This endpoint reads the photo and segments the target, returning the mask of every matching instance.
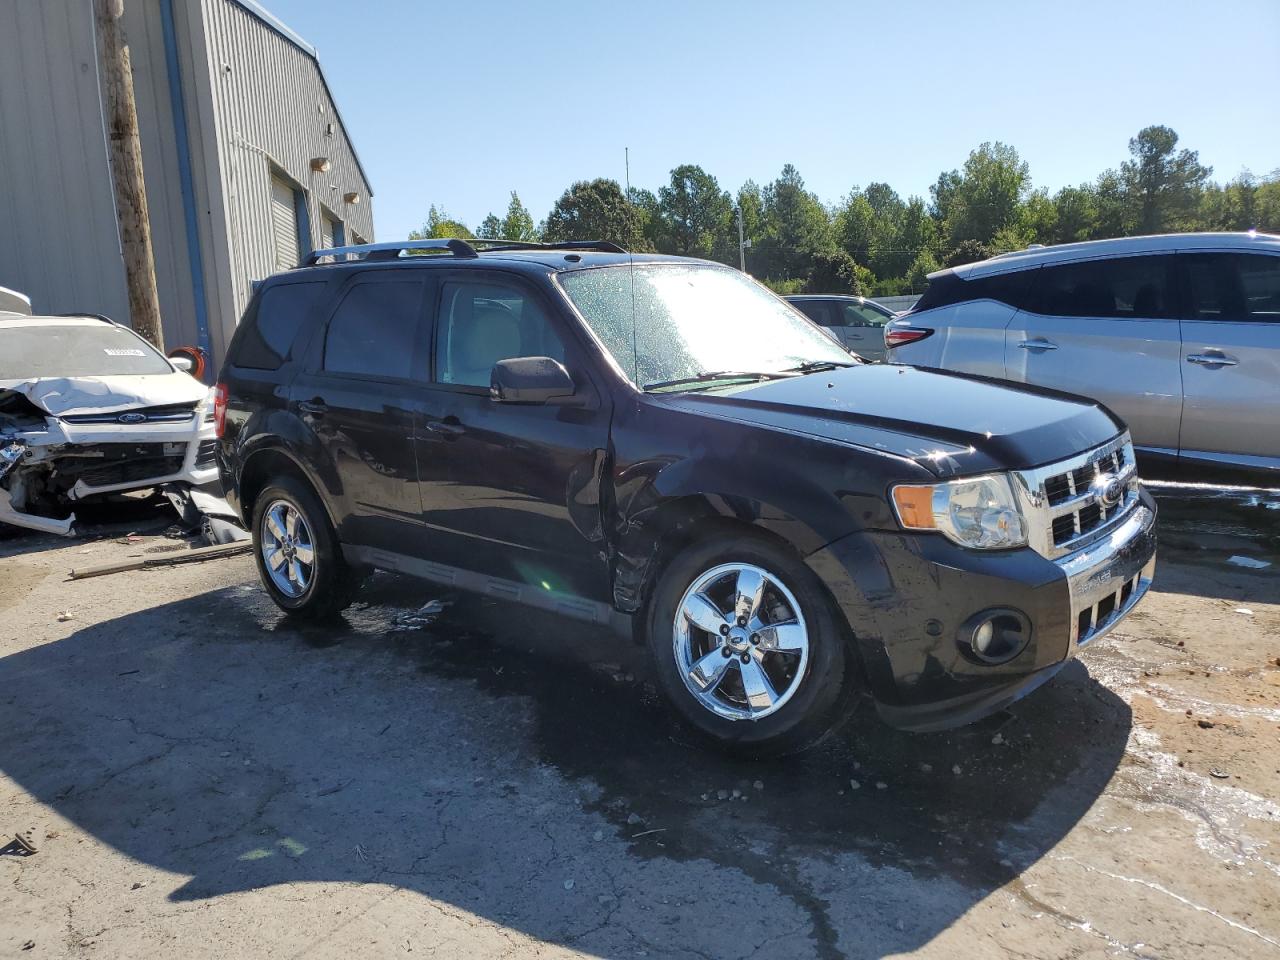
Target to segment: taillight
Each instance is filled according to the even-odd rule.
[[[891,348],[919,341],[931,335],[935,331],[930,328],[908,327],[886,327],[884,336],[886,347]]]
[[[215,436],[222,439],[224,432],[228,393],[226,385],[218,382],[213,391],[215,431]]]

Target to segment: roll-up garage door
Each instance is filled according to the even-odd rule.
[[[278,177],[271,176],[271,219],[275,256],[275,266],[277,270],[291,269],[299,264],[301,257],[294,188]]]

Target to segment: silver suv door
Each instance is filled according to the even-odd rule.
[[[1172,453],[1177,449],[1182,396],[1179,322],[1174,311],[1174,256],[1155,254],[1045,265],[1038,273],[1029,311],[1019,311],[1005,331],[1005,366],[1007,379],[1055,388],[1101,401],[1129,425],[1136,446]]]
[[[855,301],[834,301],[832,305],[836,313],[836,324],[845,345],[865,359],[880,361],[885,358],[884,325],[891,316],[888,312],[882,312],[867,304]]]
[[[1180,439],[1180,457],[1280,470],[1280,256],[1260,254],[1195,253],[1177,255],[1186,289],[1186,312],[1182,324],[1182,372],[1185,396]]]

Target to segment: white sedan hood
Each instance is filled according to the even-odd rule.
[[[22,394],[36,406],[52,416],[59,417],[69,414],[120,411],[134,408],[198,403],[206,397],[209,388],[185,373],[176,372],[167,374],[63,378],[42,378],[30,380],[0,380],[0,391],[11,391]]]

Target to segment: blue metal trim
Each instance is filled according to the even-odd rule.
[[[201,252],[187,121],[178,53],[172,0],[162,0],[160,7],[167,73],[173,121],[190,270],[192,279],[198,345],[213,364],[203,264]]]

